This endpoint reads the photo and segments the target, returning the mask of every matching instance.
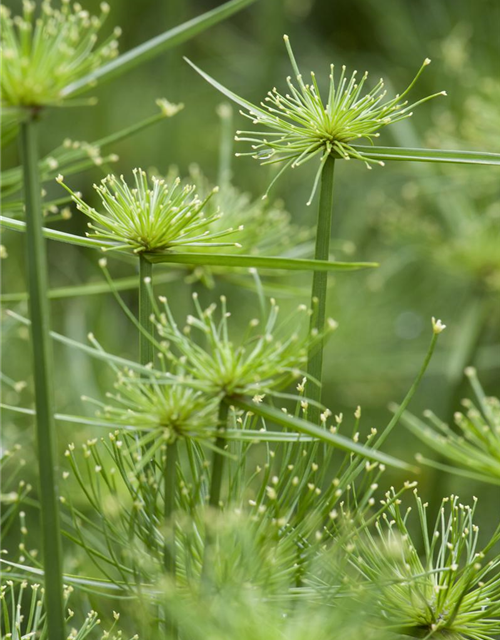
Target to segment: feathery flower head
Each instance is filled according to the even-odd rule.
[[[176,178],[172,183],[153,177],[150,182],[145,171],[141,169],[133,169],[134,187],[130,188],[123,176],[109,175],[94,187],[101,201],[104,212],[100,213],[83,201],[81,197],[64,184],[64,179],[61,175],[56,179],[71,195],[78,209],[93,221],[87,225],[94,231],[86,235],[107,242],[118,243],[102,249],[132,249],[135,253],[167,251],[179,246],[201,247],[210,246],[231,246],[235,244],[215,242],[220,238],[240,230],[229,229],[212,231],[208,228],[223,215],[218,211],[211,215],[205,217],[204,208],[218,188],[213,189],[204,200],[200,200],[193,185],[182,186],[180,178]]]
[[[202,393],[182,384],[166,384],[154,379],[148,380],[140,379],[131,369],[120,373],[115,385],[116,393],[109,392],[105,395],[112,401],[105,404],[92,400],[93,404],[97,404],[102,408],[97,414],[118,425],[135,426],[143,429],[163,431],[165,441],[172,441],[178,437],[211,437],[217,429],[217,400],[208,398]]]
[[[317,186],[322,167],[330,154],[347,159],[353,158],[363,160],[369,169],[372,163],[383,165],[381,161],[371,159],[352,145],[364,139],[372,143],[383,127],[409,117],[416,106],[446,92],[437,93],[410,104],[406,97],[429,62],[427,58],[407,89],[390,100],[384,101],[387,92],[382,79],[369,92],[363,92],[368,76],[367,72],[358,80],[356,70],[349,76],[346,72],[346,67],[342,66],[340,76],[337,81],[334,65],[331,65],[329,85],[325,101],[321,94],[314,72],[311,72],[311,82],[306,84],[295,59],[288,36],[284,35],[284,39],[297,84],[293,84],[291,76],[287,77],[288,91],[284,96],[274,87],[267,95],[259,107],[239,97],[197,69],[209,82],[231,99],[244,107],[243,115],[250,119],[260,130],[238,131],[235,140],[250,142],[252,151],[236,155],[249,155],[265,164],[287,162],[275,179],[288,167],[297,167],[320,154],[322,158],[310,202]]]
[[[2,77],[1,82],[2,104],[10,106],[37,107],[62,104],[61,92],[68,85],[89,73],[117,55],[118,51],[117,39],[122,31],[116,27],[111,35],[98,44],[98,35],[110,10],[107,2],[101,2],[101,16],[92,16],[78,3],[71,5],[69,0],[61,0],[61,8],[54,8],[50,0],[44,0],[41,5],[40,14],[36,16],[36,4],[30,0],[23,0],[23,14],[12,18],[10,11],[4,6],[0,6],[0,21],[3,39],[1,50]]]
[[[497,617],[500,606],[500,578],[496,572],[500,558],[485,561],[486,554],[500,538],[498,530],[484,549],[478,546],[478,528],[473,522],[476,500],[473,507],[461,504],[457,495],[444,499],[433,530],[428,528],[427,506],[414,491],[423,540],[424,556],[420,557],[407,525],[410,508],[402,514],[399,500],[392,500],[387,510],[376,524],[377,536],[361,536],[353,541],[350,548],[352,562],[364,577],[376,583],[380,593],[380,606],[393,630],[407,635],[458,640],[473,638],[480,640],[490,640],[500,631],[500,623]],[[393,492],[389,492],[388,499],[393,497]]]
[[[222,295],[220,321],[215,318],[216,304],[202,311],[195,293],[193,297],[197,316],[188,316],[186,328],[180,329],[176,324],[166,298],[160,298],[164,311],[154,319],[159,336],[166,342],[163,349],[164,356],[192,378],[192,383],[207,393],[219,395],[250,395],[272,393],[273,389],[281,388],[300,375],[307,358],[308,348],[322,337],[316,332],[306,332],[301,336],[299,332],[304,320],[309,321],[310,312],[304,305],[300,305],[295,313],[290,314],[284,323],[278,324],[279,306],[271,299],[271,308],[263,327],[258,319],[251,320],[243,339],[236,345],[229,336],[228,318],[232,315],[227,311],[226,298]],[[194,329],[205,338],[206,348],[200,347],[190,335]],[[326,332],[332,331],[336,325],[332,320],[327,326]]]

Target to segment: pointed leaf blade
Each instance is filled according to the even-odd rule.
[[[371,159],[386,161],[400,161],[433,162],[444,163],[500,166],[500,153],[495,153],[472,151],[429,149],[394,147],[387,147],[356,145],[352,145],[358,152]]]
[[[214,266],[271,269],[276,269],[298,271],[344,271],[378,267],[378,263],[320,261],[320,260],[244,255],[198,253],[192,252],[184,253],[170,253],[146,254],[147,259],[153,263],[163,263]]]
[[[186,41],[243,9],[256,0],[231,0],[216,8],[171,29],[153,38],[125,53],[75,82],[67,86],[62,93],[62,97],[76,94],[91,88],[97,82],[107,81],[128,71],[153,58],[167,50],[176,46]]]

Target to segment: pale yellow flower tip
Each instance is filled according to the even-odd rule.
[[[176,104],[169,102],[166,98],[156,99],[156,103],[159,107],[162,113],[166,117],[172,117],[182,110],[184,107],[183,103]]]
[[[433,331],[435,334],[439,334],[446,328],[446,324],[445,326],[440,319],[436,320],[433,316],[432,319],[432,323]]]

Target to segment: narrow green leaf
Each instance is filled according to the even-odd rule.
[[[353,270],[377,267],[378,263],[358,263],[326,261],[260,256],[245,255],[217,254],[188,252],[184,253],[152,253],[145,255],[151,263],[166,263],[213,266],[237,267],[250,268],[275,269],[301,271],[332,271]]]
[[[267,115],[267,112],[239,96],[221,84],[203,71],[187,58],[184,56],[184,60],[200,75],[210,84],[229,99],[255,115]]]
[[[71,286],[51,289],[48,294],[49,299],[60,299],[109,293],[111,290],[107,281],[101,282],[92,282],[81,285]],[[139,284],[139,276],[132,276],[113,280],[114,288],[118,291],[134,290],[138,288]],[[27,292],[17,292],[15,293],[8,293],[0,295],[0,303],[7,304],[21,302],[27,300],[28,296]],[[169,270],[168,272],[160,273],[155,276],[155,284],[161,284],[171,282],[177,279],[179,274]]]
[[[214,25],[228,18],[235,13],[243,9],[256,0],[232,0],[220,6],[159,35],[123,54],[77,81],[67,86],[62,92],[62,98],[73,94],[80,93],[94,86],[96,82],[111,79],[126,72],[168,50],[188,40]]]
[[[152,263],[161,263],[195,265],[271,269],[305,271],[344,271],[378,267],[378,263],[364,262],[340,262],[245,255],[217,254],[188,252],[184,253],[155,253],[145,254],[146,259]],[[44,227],[43,232],[46,238],[80,246],[96,248],[111,248],[115,246],[112,242],[101,241],[51,229]],[[7,229],[21,232],[25,232],[25,222],[0,215],[0,225]],[[128,252],[119,252],[123,255]]]
[[[43,234],[46,238],[80,246],[96,248],[108,247],[109,248],[114,246],[114,243],[95,240],[90,238],[87,238],[43,227]],[[0,226],[7,229],[20,232],[26,232],[26,226],[25,222],[3,216],[0,216]]]
[[[500,153],[453,150],[426,149],[395,147],[387,147],[356,145],[352,145],[355,150],[370,158],[385,161],[407,161],[451,163],[485,165],[493,165],[500,166]]]
[[[108,590],[121,590],[119,585],[105,580],[98,580],[90,578],[81,577],[69,574],[64,574],[64,579],[65,583],[72,584],[82,587],[90,587]],[[15,568],[22,572],[22,579],[29,575],[37,576],[43,578],[44,574],[43,570],[33,567],[12,562],[4,559],[0,559],[0,563],[10,567]],[[13,575],[10,571],[8,575]],[[140,585],[144,587],[148,585]]]
[[[227,440],[253,442],[305,442],[318,441],[317,437],[309,436],[294,432],[261,430],[233,429],[226,429],[218,435]],[[91,417],[56,413],[53,418],[58,421],[102,428],[119,429],[130,431],[151,431],[154,429],[120,424],[110,421],[96,419]],[[33,416],[37,413],[32,409],[4,404],[0,402],[0,409],[20,414]]]
[[[226,440],[252,442],[307,442],[318,441],[317,437],[310,436],[295,432],[262,430],[232,429],[227,429],[219,435]]]
[[[251,412],[269,421],[297,432],[305,434],[323,441],[339,449],[359,455],[365,458],[395,467],[413,471],[413,467],[391,456],[354,442],[354,441],[344,436],[332,433],[328,430],[319,427],[303,419],[286,414],[282,411],[264,404],[260,404],[254,403],[242,398],[228,398],[227,402],[241,409]]]
[[[55,413],[53,418],[58,421],[102,428],[117,429],[117,428],[128,431],[151,431],[151,428],[145,428],[129,425],[124,425],[109,421],[95,419],[90,417]],[[19,407],[0,403],[0,409],[20,414],[33,416],[36,415],[35,410],[23,407]]]

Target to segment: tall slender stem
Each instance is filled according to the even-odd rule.
[[[209,498],[209,506],[215,509],[220,508],[220,501],[224,464],[224,455],[219,452],[223,449],[226,443],[226,440],[221,433],[216,439],[215,445],[216,449],[213,454],[212,465],[212,473]],[[202,568],[202,578],[206,578],[210,559],[208,551],[213,541],[213,536],[208,528],[205,538],[204,554]],[[223,398],[220,404],[219,408],[217,428],[225,431],[227,427],[228,413],[228,406]]]
[[[139,321],[143,328],[151,334],[153,326],[150,317],[153,311],[150,297],[148,289],[148,282],[151,283],[153,266],[141,253],[139,261]],[[139,349],[140,355],[140,363],[145,365],[153,361],[154,356],[153,345],[146,335],[141,332],[140,337]]]
[[[172,518],[175,510],[176,483],[177,442],[167,444],[165,463],[163,469],[165,541],[164,546],[164,566],[167,574],[175,581],[176,565],[175,542],[175,523]],[[139,260],[139,297],[138,306],[139,324],[151,334],[154,327],[150,317],[153,311],[149,288],[152,287],[153,265],[140,253]],[[147,336],[140,332],[139,343],[139,355],[140,363],[145,365],[154,361],[154,346]],[[177,638],[177,628],[172,616],[166,614],[166,630],[171,638]],[[167,534],[171,529],[171,536]]]
[[[175,523],[174,519],[176,490],[176,466],[178,453],[177,448],[177,441],[167,444],[166,455],[166,459],[163,471],[164,475],[164,522],[165,526],[164,563],[165,570],[168,576],[175,580],[176,570],[176,552]],[[177,626],[172,616],[167,616],[166,624],[170,639],[177,638]]]
[[[213,453],[212,474],[210,490],[209,503],[210,507],[219,508],[220,500],[224,463],[224,455],[218,451],[223,449],[226,443],[226,439],[221,435],[219,435],[216,440],[215,445],[217,450]],[[228,406],[225,401],[222,401],[219,408],[218,423],[218,428],[224,430],[227,428]]]
[[[231,183],[232,173],[231,164],[232,166],[234,132],[233,129],[233,110],[231,105],[227,103],[222,103],[218,109],[218,114],[220,118],[221,126],[219,148],[218,184],[221,189],[228,187]]]
[[[48,279],[45,243],[42,233],[41,189],[38,168],[37,124],[34,115],[21,124],[21,153],[23,168],[24,190],[26,213],[26,244],[29,300],[34,370],[36,415],[36,426],[41,514],[42,547],[43,553],[45,598],[49,636],[51,640],[62,640],[66,639],[63,598],[62,551],[60,532],[60,517],[57,484],[57,453],[54,414],[52,356],[49,333],[50,327],[50,312],[48,300]]]
[[[328,260],[329,256],[333,203],[333,192],[335,159],[330,155],[324,165],[321,178],[319,205],[316,237],[315,260]],[[321,334],[324,330],[325,326],[328,272],[314,272],[313,277],[311,301],[313,312],[311,319],[311,330],[316,330]],[[308,355],[308,362],[307,373],[321,384],[322,380],[323,360],[323,339],[312,347]],[[308,398],[317,401],[321,401],[321,386],[310,384],[308,390]],[[319,424],[320,416],[320,410],[314,406],[310,406],[308,416],[310,421]]]
[[[174,525],[172,518],[175,508],[176,469],[177,457],[177,442],[175,441],[167,445],[166,454],[166,463],[164,467],[164,519],[167,530],[172,526],[172,533],[170,540],[166,539],[164,551],[164,565],[166,570],[169,575],[175,575],[175,536]]]

